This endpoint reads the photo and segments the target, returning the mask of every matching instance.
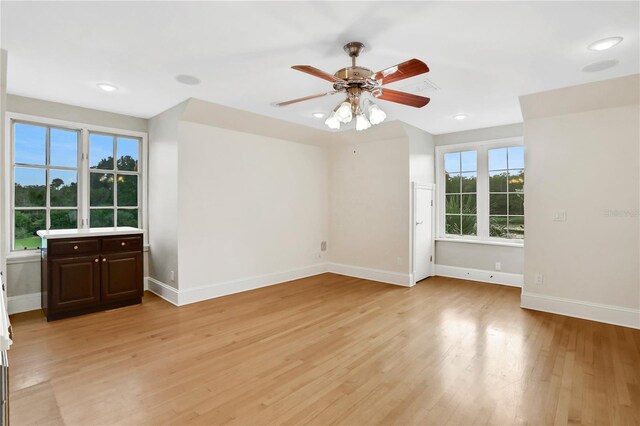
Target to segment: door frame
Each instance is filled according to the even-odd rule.
[[[428,184],[412,181],[411,183],[410,234],[410,250],[411,254],[410,259],[410,265],[411,275],[410,273],[411,286],[416,285],[416,274],[415,267],[416,261],[415,257],[416,253],[415,224],[417,190],[422,189],[431,190],[431,226],[432,232],[431,247],[433,260],[431,262],[431,268],[429,276],[433,276],[435,268],[435,240],[436,222],[434,214],[435,214],[435,194],[436,184]]]

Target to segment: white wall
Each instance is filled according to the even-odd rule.
[[[523,306],[636,327],[640,326],[640,140],[639,75],[627,77],[522,97],[527,171],[525,217],[527,228],[523,298]],[[566,222],[553,221],[555,212],[566,211]],[[543,274],[542,286],[535,283],[536,274]]]
[[[4,137],[5,135],[5,117],[7,98],[6,88],[7,74],[7,51],[3,49],[0,49],[0,158],[6,154]],[[3,277],[2,282],[5,282],[4,276],[6,272],[5,255],[6,255],[3,251],[4,246],[3,242],[7,231],[5,228],[6,219],[5,221],[6,208],[2,208],[0,212],[0,273]],[[6,190],[5,175],[4,171],[0,170],[0,206],[3,204],[1,200],[5,200],[4,191]]]
[[[327,155],[326,148],[183,121],[180,125],[178,196],[179,204],[179,265],[181,273],[180,291],[203,286],[213,286],[256,276],[271,275],[307,267],[325,262],[320,256],[320,244],[328,238],[326,211],[328,202]]]
[[[498,246],[494,245],[443,241],[436,241],[436,249],[435,260],[436,264],[461,268],[475,269],[485,271],[494,271],[496,262],[501,262],[501,272],[506,273],[522,275],[524,270],[524,251],[522,247]],[[434,135],[434,142],[436,146],[450,145],[477,142],[522,136],[522,123],[478,129],[446,134]],[[529,235],[529,228],[527,222],[527,234],[525,238],[525,245]],[[527,203],[529,200],[527,195]]]
[[[333,143],[330,149],[330,171],[329,178],[330,210],[329,214],[330,232],[330,262],[352,266],[408,274],[410,266],[409,255],[410,188],[409,181],[409,143],[406,137],[394,139],[375,140],[356,143]]]
[[[148,120],[149,122],[149,135],[148,214],[149,228],[148,232],[149,242],[149,276],[174,288],[178,287],[178,172],[178,159],[179,155],[178,140],[179,119],[186,106],[186,101]],[[171,279],[171,271],[175,273]]]

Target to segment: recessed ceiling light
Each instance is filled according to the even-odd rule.
[[[587,49],[594,51],[603,51],[611,48],[623,41],[623,37],[615,36],[616,37],[611,37],[599,40],[594,42],[587,46]]]
[[[581,70],[584,72],[597,72],[605,70],[613,67],[617,65],[620,61],[613,59],[609,60],[606,60],[593,63],[586,66]]]
[[[98,83],[96,86],[102,90],[106,92],[113,92],[118,90],[118,87],[112,84],[108,83]]]
[[[327,115],[323,112],[316,112],[312,114],[314,118],[321,119],[323,118]]]
[[[200,84],[201,80],[194,76],[190,75],[181,74],[175,76],[175,80],[183,84],[188,85],[195,85]]]
[[[460,121],[465,119],[469,116],[466,114],[457,114],[452,117],[456,120],[458,120]]]

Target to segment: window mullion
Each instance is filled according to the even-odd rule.
[[[478,159],[477,202],[477,211],[478,237],[482,239],[488,238],[489,234],[489,185],[488,162],[488,151],[487,147],[478,147]]]
[[[79,224],[79,228],[88,228],[90,223],[89,216],[89,178],[90,174],[89,167],[89,158],[88,129],[82,129],[81,133],[80,150],[79,148],[78,161],[79,167],[78,171],[79,187],[79,206],[81,213],[81,223]]]

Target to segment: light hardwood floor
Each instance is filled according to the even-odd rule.
[[[411,289],[328,274],[177,308],[149,293],[142,305],[49,323],[38,312],[13,316],[15,343],[10,352],[11,372],[11,417],[13,426],[40,423],[77,425],[154,424],[235,424],[246,425],[295,424],[423,424],[571,424],[604,425],[640,424],[640,331],[518,308],[520,289],[437,277],[429,278]]]

